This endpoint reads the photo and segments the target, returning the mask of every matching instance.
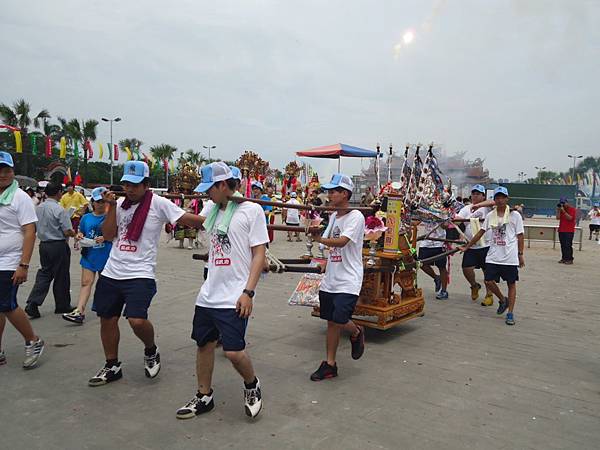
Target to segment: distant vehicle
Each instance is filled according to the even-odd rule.
[[[591,202],[588,197],[577,194],[577,189],[575,185],[527,184],[529,183],[499,183],[508,189],[510,195],[510,199],[509,203],[512,205],[523,204],[523,213],[525,217],[529,218],[535,215],[555,216],[556,208],[558,202],[561,197],[566,197],[571,205],[575,206],[580,212],[582,216],[587,215],[591,208]]]

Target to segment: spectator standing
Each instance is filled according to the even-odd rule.
[[[561,247],[561,260],[557,261],[563,264],[572,265],[574,260],[573,255],[573,246],[572,246],[576,223],[576,218],[577,212],[575,208],[568,203],[568,199],[565,197],[561,197],[559,203],[557,204],[556,219],[559,220],[559,226],[558,230]]]

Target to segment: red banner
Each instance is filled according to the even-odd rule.
[[[52,156],[52,139],[48,136],[46,136],[45,141],[46,146],[45,149],[45,153],[48,158]]]
[[[114,144],[114,160],[117,161],[118,161],[119,157],[119,149],[117,144]]]

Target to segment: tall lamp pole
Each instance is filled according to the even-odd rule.
[[[211,161],[211,149],[215,149],[217,147],[213,145],[214,146],[203,146],[203,148],[208,150],[208,159],[210,163]]]
[[[118,122],[122,120],[119,116],[113,119],[110,119],[102,117],[101,120],[105,122],[110,122],[110,147],[109,151],[110,161],[110,184],[112,185],[114,184],[113,175],[113,163],[114,159],[113,140],[113,131],[112,133],[113,122]]]
[[[576,179],[575,177],[576,163],[577,159],[583,158],[583,155],[570,155],[569,153],[568,157],[571,158],[573,158],[573,184],[577,185]]]
[[[541,180],[540,171],[544,170],[548,167],[545,166],[541,167],[535,166],[535,168],[538,172],[538,184],[541,184]]]
[[[522,171],[518,173],[520,183],[521,182],[525,181],[524,180],[524,178],[527,174],[524,172]]]

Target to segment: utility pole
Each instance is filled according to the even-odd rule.
[[[537,175],[538,180],[538,184],[541,184],[541,176],[540,171],[544,170],[548,167],[545,166],[541,167],[535,166],[535,168],[538,172],[538,177]]]
[[[110,119],[102,117],[101,120],[105,122],[110,122],[110,147],[109,151],[110,161],[110,184],[112,185],[114,184],[113,173],[114,149],[113,151],[113,122],[118,122],[122,120],[119,116],[113,119]]]

